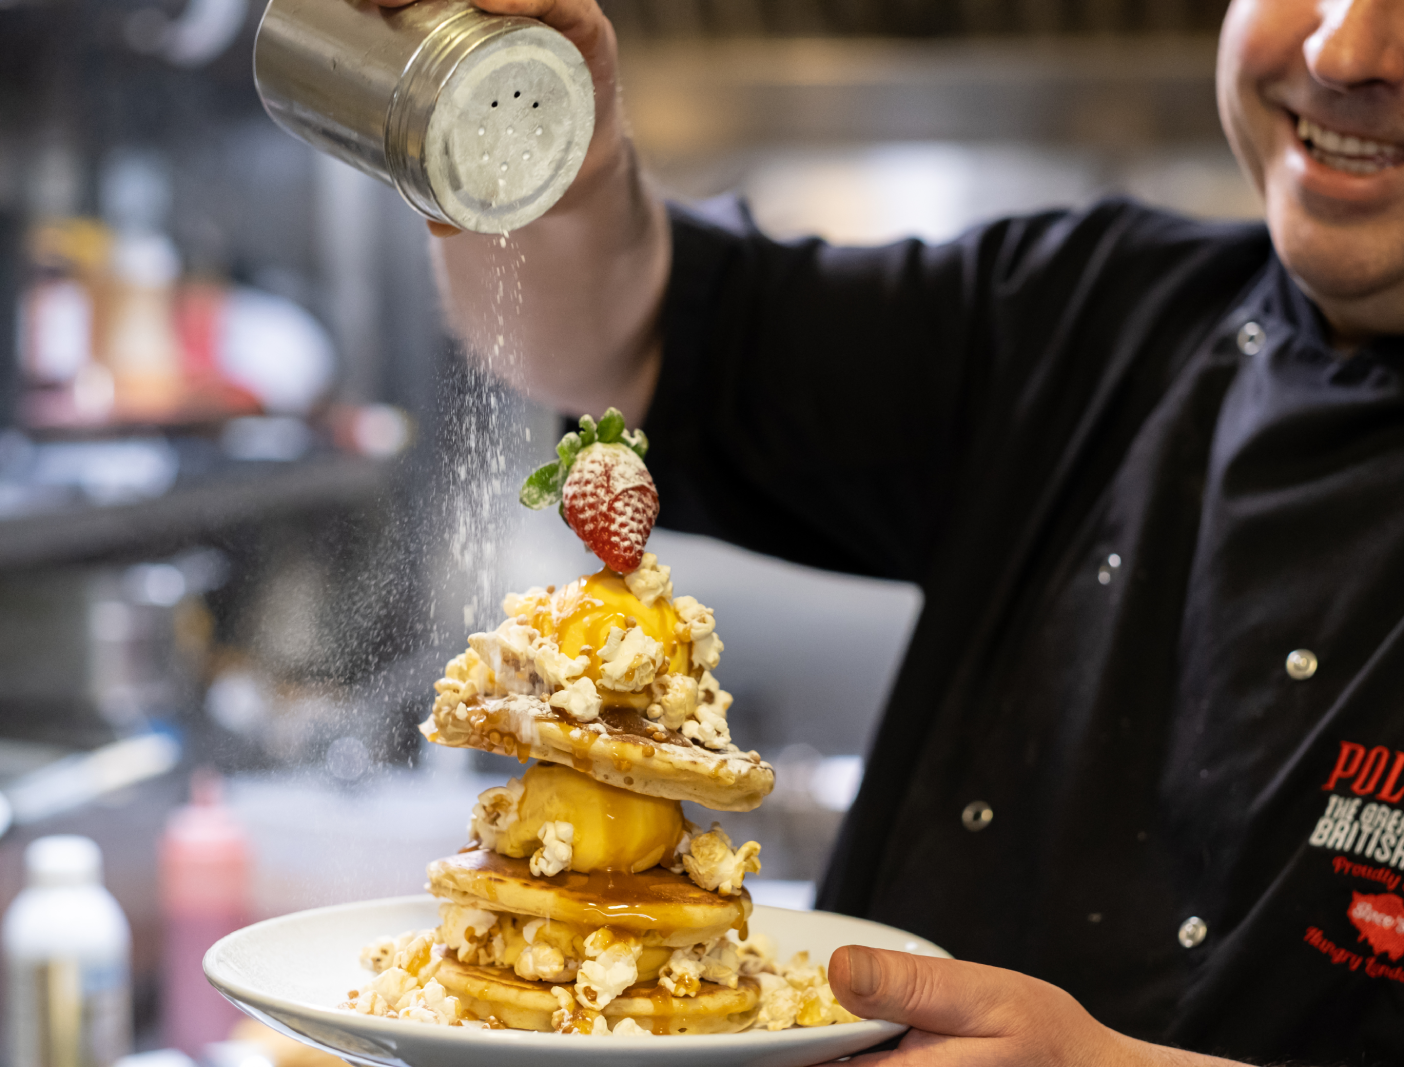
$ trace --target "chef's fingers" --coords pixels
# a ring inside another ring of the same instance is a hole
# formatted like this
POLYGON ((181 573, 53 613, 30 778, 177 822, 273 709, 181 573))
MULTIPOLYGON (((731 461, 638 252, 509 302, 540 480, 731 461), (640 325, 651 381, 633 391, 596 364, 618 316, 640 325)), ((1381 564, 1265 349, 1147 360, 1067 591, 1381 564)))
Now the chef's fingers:
MULTIPOLYGON (((1018 1027, 1018 1009, 1027 1004, 1029 996, 1043 991, 1026 987, 1043 987, 1047 984, 1011 971, 972 963, 848 945, 837 950, 831 958, 829 972, 831 987, 838 1000, 851 1012, 865 1018, 877 1018, 902 1023, 930 1033, 963 1037, 1002 1037, 1018 1027)), ((1048 985, 1049 993, 1058 992, 1048 985)))
MULTIPOLYGON (((615 45, 613 31, 596 0, 480 0, 474 0, 474 6, 490 14, 515 15, 537 18, 559 31, 572 41, 581 52, 598 80, 602 72, 597 65, 603 63, 610 68, 608 72, 612 82, 615 45)), ((380 6, 391 8, 403 7, 414 0, 372 0, 380 6)))
MULTIPOLYGON (((897 1049, 887 1052, 856 1055, 845 1061, 851 1067, 976 1067, 987 1067, 986 1062, 971 1057, 988 1056, 989 1050, 982 1049, 978 1040, 950 1037, 911 1030, 904 1036, 897 1049)), ((1021 1063, 1018 1067, 1027 1067, 1021 1063)))

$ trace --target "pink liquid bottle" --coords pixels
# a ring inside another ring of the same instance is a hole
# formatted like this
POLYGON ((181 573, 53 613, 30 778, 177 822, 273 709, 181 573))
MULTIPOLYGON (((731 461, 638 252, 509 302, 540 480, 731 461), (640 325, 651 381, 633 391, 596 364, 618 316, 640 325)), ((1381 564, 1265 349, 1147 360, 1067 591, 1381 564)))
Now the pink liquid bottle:
POLYGON ((222 801, 220 780, 214 773, 197 771, 192 777, 190 804, 171 813, 160 846, 160 874, 164 931, 162 990, 164 1043, 197 1058, 207 1043, 224 1040, 241 1013, 206 981, 201 964, 204 953, 215 941, 249 922, 250 849, 245 832, 222 801))

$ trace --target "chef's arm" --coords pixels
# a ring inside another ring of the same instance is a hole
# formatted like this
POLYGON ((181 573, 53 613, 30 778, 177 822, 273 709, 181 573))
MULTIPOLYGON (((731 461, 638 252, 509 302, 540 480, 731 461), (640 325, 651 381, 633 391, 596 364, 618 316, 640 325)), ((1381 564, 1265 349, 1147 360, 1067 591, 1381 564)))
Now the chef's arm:
POLYGON ((832 988, 840 1003, 857 1015, 908 1024, 912 1027, 896 1051, 855 1057, 849 1062, 858 1067, 1026 1067, 1032 1063, 1050 1067, 1233 1067, 1234 1061, 1153 1044, 1121 1035, 1097 1022, 1071 995, 1045 982, 1012 971, 965 962, 850 946, 835 951, 828 970, 832 988))
MULTIPOLYGON (((486 361, 495 373, 541 402, 571 412, 598 412, 614 404, 632 425, 643 421, 656 380, 661 353, 658 321, 672 256, 665 208, 643 178, 620 110, 615 32, 595 0, 473 0, 487 12, 538 17, 564 34, 579 48, 593 73, 597 126, 581 172, 562 200, 542 217, 510 235, 504 245, 501 237, 457 232, 434 223, 433 253, 446 319, 474 357, 486 361)), ((376 0, 384 6, 400 6, 410 0, 376 0)))

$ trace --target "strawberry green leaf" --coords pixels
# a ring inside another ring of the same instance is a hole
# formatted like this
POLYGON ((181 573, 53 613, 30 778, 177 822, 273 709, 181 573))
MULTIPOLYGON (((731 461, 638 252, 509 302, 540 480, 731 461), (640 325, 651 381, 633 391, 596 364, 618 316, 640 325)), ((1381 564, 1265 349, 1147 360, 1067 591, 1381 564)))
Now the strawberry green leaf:
POLYGON ((586 447, 595 443, 597 439, 596 423, 592 416, 587 414, 582 416, 579 421, 582 447, 586 447))
POLYGON ((641 459, 645 459, 650 444, 643 430, 639 429, 632 431, 626 431, 621 434, 621 440, 628 447, 641 459))
POLYGON ((574 432, 570 432, 563 437, 556 447, 556 451, 563 469, 568 472, 582 447, 580 435, 574 432))
POLYGON ((559 461, 544 465, 531 474, 524 483, 519 494, 519 502, 534 510, 540 510, 561 500, 563 485, 568 472, 559 461))
POLYGON ((625 420, 621 412, 616 407, 610 407, 604 414, 598 424, 597 431, 598 440, 603 443, 615 443, 619 441, 626 428, 625 420))

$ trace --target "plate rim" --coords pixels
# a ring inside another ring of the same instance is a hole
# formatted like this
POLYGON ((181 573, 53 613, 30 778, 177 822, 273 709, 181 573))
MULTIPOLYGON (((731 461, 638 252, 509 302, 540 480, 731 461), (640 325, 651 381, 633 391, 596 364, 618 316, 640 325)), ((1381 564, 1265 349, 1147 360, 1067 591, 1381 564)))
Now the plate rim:
MULTIPOLYGON (((312 917, 321 917, 378 906, 401 906, 438 902, 431 894, 421 893, 320 906, 263 919, 225 935, 207 949, 202 959, 202 971, 212 986, 242 1009, 245 1003, 263 1012, 280 1016, 290 1011, 333 1025, 352 1023, 369 1034, 404 1035, 406 1023, 268 995, 219 972, 218 962, 226 946, 258 930, 273 929, 312 917)), ((811 1028, 792 1027, 782 1031, 746 1030, 731 1034, 669 1035, 668 1046, 711 1047, 744 1046, 764 1034, 763 1040, 777 1048, 806 1043, 831 1030, 828 1026, 811 1028)), ((419 1024, 415 1037, 467 1046, 482 1041, 534 1044, 541 1042, 543 1048, 554 1047, 561 1035, 526 1030, 484 1030, 419 1024)), ((880 926, 900 934, 921 946, 926 954, 949 959, 951 954, 927 939, 874 920, 819 910, 806 911, 757 904, 750 919, 760 912, 777 912, 795 915, 818 915, 880 926)), ((843 1025, 851 1035, 870 1034, 872 1039, 864 1048, 888 1040, 910 1029, 907 1025, 883 1020, 869 1019, 843 1025)), ((609 1036, 609 1040, 635 1046, 638 1038, 609 1036)), ((299 1039, 325 1048, 321 1043, 299 1034, 299 1039)))

